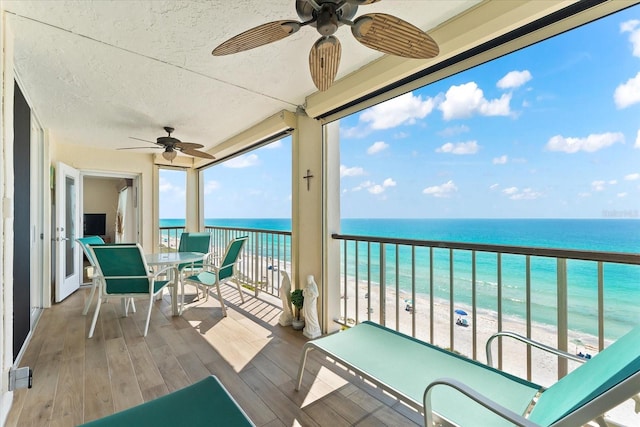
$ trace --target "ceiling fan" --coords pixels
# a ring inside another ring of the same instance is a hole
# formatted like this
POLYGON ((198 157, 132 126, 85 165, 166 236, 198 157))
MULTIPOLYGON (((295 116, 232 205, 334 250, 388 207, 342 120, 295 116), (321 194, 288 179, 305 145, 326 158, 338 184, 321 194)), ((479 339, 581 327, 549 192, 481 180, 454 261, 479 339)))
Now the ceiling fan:
POLYGON ((251 49, 280 40, 295 33, 301 28, 308 25, 315 27, 321 36, 312 47, 309 56, 310 73, 314 83, 320 91, 325 91, 332 85, 338 70, 341 54, 341 46, 339 40, 333 35, 341 25, 345 24, 349 26, 354 37, 365 46, 392 55, 410 58, 425 59, 435 57, 440 52, 437 43, 427 34, 413 25, 397 17, 381 13, 373 13, 360 16, 352 21, 359 6, 375 3, 380 0, 296 0, 295 5, 298 15, 302 21, 286 20, 273 21, 250 29, 231 38, 216 47, 211 53, 215 56, 233 54, 251 49))
MULTIPOLYGON (((205 152, 197 150, 204 147, 203 145, 189 142, 183 142, 178 139, 171 136, 171 133, 174 132, 174 128, 168 126, 163 128, 168 134, 168 136, 162 136, 157 138, 155 142, 133 137, 128 138, 159 145, 161 147, 153 147, 155 148, 163 148, 164 150, 162 157, 169 161, 173 161, 177 155, 178 151, 191 156, 209 159, 215 159, 215 157, 205 152)), ((147 147, 129 147, 125 148, 120 148, 120 150, 132 149, 149 148, 147 147)))

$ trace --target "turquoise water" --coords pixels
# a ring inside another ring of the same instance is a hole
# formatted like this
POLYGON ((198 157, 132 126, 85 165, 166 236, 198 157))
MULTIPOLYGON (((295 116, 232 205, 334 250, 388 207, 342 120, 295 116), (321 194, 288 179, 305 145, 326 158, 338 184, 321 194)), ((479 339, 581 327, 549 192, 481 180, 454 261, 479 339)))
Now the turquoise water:
MULTIPOLYGON (((631 219, 607 220, 527 219, 343 219, 341 225, 343 234, 457 242, 477 243, 614 252, 640 253, 640 221, 631 219)), ((633 325, 640 323, 640 267, 605 263, 605 325, 607 338, 617 338, 633 325)), ((597 332, 597 265, 593 262, 569 260, 567 264, 569 296, 569 329, 592 334, 597 332)), ((556 260, 539 257, 531 257, 532 315, 534 321, 552 326, 556 320, 556 260)), ((524 256, 502 255, 502 309, 505 314, 522 317, 524 312, 525 290, 525 260, 524 256)), ((495 254, 476 253, 478 307, 490 310, 497 310, 498 274, 495 254)), ((454 251, 454 301, 459 304, 471 304, 471 252, 454 251)), ((400 288, 410 293, 411 255, 410 250, 401 250, 398 255, 398 274, 395 273, 396 256, 394 247, 388 246, 386 252, 386 284, 394 286, 398 282, 400 288)), ((284 219, 207 219, 206 225, 286 231, 291 230, 291 220, 284 219)), ((434 296, 449 299, 449 250, 435 248, 433 261, 434 279, 434 296)), ((429 251, 418 248, 416 252, 416 291, 429 295, 429 251)), ((371 269, 373 282, 378 282, 379 247, 372 244, 371 269)), ((359 278, 366 279, 366 245, 360 245, 359 278)), ((160 221, 162 226, 179 226, 184 224, 184 220, 168 219, 160 221)), ((348 255, 354 257, 352 243, 348 255)), ((351 269, 347 273, 354 277, 355 271, 351 269)))

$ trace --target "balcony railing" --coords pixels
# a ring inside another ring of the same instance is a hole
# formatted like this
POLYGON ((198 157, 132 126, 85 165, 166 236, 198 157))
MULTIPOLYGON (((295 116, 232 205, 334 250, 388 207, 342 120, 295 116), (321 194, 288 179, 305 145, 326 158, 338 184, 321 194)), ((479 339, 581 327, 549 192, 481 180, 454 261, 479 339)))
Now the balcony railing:
MULTIPOLYGON (((253 229, 207 226, 204 230, 212 234, 210 251, 220 255, 223 254, 229 241, 239 236, 250 236, 240 256, 240 278, 243 284, 254 289, 256 293, 264 291, 277 297, 281 280, 281 272, 285 270, 291 273, 291 232, 253 229)), ((177 250, 181 234, 185 231, 185 227, 160 227, 160 252, 169 252, 177 250)))
MULTIPOLYGON (((370 320, 484 362, 484 343, 491 334, 504 329, 512 329, 521 334, 549 345, 570 352, 595 353, 637 323, 637 316, 621 320, 616 312, 623 307, 636 307, 640 302, 640 254, 601 252, 371 237, 333 234, 333 238, 341 242, 341 321, 347 325, 370 320), (626 287, 630 292, 613 294, 612 287, 626 287)), ((537 354, 526 348, 510 349, 508 361, 504 358, 505 346, 519 346, 499 339, 497 344, 499 369, 505 361, 507 370, 530 379, 538 374, 532 371, 532 358, 548 357, 542 364, 552 365, 559 378, 566 374, 574 362, 537 354), (513 351, 522 355, 513 360, 513 351)))
POLYGON ((291 276, 291 232, 240 228, 206 226, 205 230, 210 232, 212 236, 212 251, 223 253, 227 244, 231 239, 242 236, 249 236, 248 240, 244 247, 240 267, 241 278, 245 284, 254 287, 256 294, 261 291, 278 296, 282 276, 281 271, 286 270, 291 276))

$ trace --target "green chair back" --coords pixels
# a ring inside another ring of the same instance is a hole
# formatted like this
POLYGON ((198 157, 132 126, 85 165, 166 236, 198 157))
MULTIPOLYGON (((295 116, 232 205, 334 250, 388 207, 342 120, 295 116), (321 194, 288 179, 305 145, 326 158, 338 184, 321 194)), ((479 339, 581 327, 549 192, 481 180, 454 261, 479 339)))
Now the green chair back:
POLYGON ((571 372, 549 388, 542 394, 531 412, 529 419, 541 425, 550 425, 568 415, 627 378, 640 371, 640 325, 607 347, 600 353, 571 372))
MULTIPOLYGON (((210 246, 211 234, 206 232, 191 233, 187 232, 181 234, 178 251, 181 252, 196 252, 205 254, 209 252, 210 246)), ((188 266, 198 267, 202 267, 203 261, 196 261, 198 262, 181 264, 177 268, 181 270, 188 266)))
POLYGON ((244 244, 247 240, 249 236, 243 236, 235 239, 231 241, 227 247, 226 251, 218 272, 218 280, 221 281, 228 278, 233 276, 234 270, 234 266, 236 263, 241 252, 242 248, 244 244))
POLYGON ((99 236, 87 236, 80 238, 75 239, 80 245, 82 247, 83 251, 87 257, 87 258, 91 265, 95 267, 95 260, 92 254, 89 249, 89 245, 101 245, 105 244, 104 240, 99 236))
POLYGON ((104 281, 105 287, 104 292, 107 294, 123 294, 150 293, 149 285, 148 270, 141 247, 137 244, 104 244, 96 246, 90 246, 90 250, 93 252, 100 275, 104 277, 104 281))

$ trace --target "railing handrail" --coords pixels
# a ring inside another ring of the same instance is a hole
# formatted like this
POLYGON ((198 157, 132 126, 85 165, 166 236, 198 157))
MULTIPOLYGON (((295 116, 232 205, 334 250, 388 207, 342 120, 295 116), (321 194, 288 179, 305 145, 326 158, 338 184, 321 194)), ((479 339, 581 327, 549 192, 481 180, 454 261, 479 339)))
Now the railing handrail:
POLYGON ((403 245, 449 249, 466 250, 482 252, 491 252, 556 258, 581 260, 640 265, 640 254, 635 253, 613 252, 552 248, 533 247, 527 246, 503 245, 471 243, 446 241, 418 240, 402 238, 395 238, 357 235, 346 235, 334 233, 331 238, 338 240, 380 243, 398 245, 403 245))
POLYGON ((264 233, 291 236, 291 231, 282 231, 266 229, 248 228, 231 227, 221 226, 211 226, 207 225, 204 229, 214 229, 232 231, 238 231, 256 233, 264 233))

